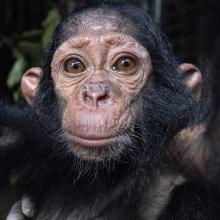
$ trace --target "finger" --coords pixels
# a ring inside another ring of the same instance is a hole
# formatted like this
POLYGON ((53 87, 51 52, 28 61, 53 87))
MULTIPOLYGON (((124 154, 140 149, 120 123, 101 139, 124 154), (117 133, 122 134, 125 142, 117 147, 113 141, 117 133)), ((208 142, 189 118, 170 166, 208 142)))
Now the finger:
POLYGON ((26 195, 22 197, 21 204, 21 208, 22 212, 26 217, 31 218, 34 216, 34 205, 30 197, 26 195))
POLYGON ((25 220, 25 218, 22 213, 21 208, 21 203, 20 201, 14 204, 9 212, 8 216, 7 216, 6 220, 25 220))

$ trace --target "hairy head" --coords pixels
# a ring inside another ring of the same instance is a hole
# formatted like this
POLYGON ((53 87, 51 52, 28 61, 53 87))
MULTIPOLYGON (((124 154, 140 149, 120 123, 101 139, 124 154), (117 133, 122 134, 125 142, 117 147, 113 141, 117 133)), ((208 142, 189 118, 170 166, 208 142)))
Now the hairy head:
POLYGON ((41 118, 47 122, 50 121, 48 125, 50 134, 56 141, 64 143, 68 148, 70 153, 82 159, 89 160, 123 160, 128 158, 140 161, 138 157, 145 158, 144 161, 155 160, 160 154, 173 136, 177 132, 187 124, 189 119, 189 112, 192 106, 192 99, 181 79, 177 63, 168 43, 158 28, 147 15, 139 9, 125 4, 119 6, 115 4, 99 4, 97 5, 89 6, 70 12, 61 22, 54 33, 53 38, 47 50, 38 92, 34 97, 34 105, 41 118))

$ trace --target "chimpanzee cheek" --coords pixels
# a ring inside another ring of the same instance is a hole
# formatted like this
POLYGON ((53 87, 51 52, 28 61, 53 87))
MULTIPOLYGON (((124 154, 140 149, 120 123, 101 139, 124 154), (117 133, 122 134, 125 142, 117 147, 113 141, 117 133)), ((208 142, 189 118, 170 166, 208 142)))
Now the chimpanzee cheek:
POLYGON ((126 104, 128 105, 135 100, 141 95, 141 91, 145 86, 148 87, 148 74, 145 74, 144 72, 142 73, 138 75, 138 74, 125 80, 121 79, 118 79, 118 83, 123 94, 123 99, 124 99, 126 104))

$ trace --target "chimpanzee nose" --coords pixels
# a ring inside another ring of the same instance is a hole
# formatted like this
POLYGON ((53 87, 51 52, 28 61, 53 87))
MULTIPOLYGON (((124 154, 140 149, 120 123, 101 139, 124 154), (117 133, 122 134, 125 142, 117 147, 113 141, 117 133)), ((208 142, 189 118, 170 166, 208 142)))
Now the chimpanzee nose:
POLYGON ((111 95, 110 97, 111 91, 111 85, 107 82, 103 81, 99 81, 97 82, 90 82, 84 85, 82 95, 82 100, 84 104, 88 106, 93 108, 106 107, 110 105, 111 103, 111 95))

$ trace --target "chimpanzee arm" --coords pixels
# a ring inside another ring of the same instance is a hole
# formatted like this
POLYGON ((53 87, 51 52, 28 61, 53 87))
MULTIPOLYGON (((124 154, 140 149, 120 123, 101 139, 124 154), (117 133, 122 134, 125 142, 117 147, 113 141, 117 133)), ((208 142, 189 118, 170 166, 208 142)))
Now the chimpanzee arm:
MULTIPOLYGON (((14 167, 17 162, 15 162, 16 160, 17 154, 16 152, 20 150, 21 145, 23 145, 23 139, 21 135, 20 134, 19 130, 16 129, 16 122, 15 117, 19 117, 19 116, 21 112, 14 110, 17 108, 10 107, 4 103, 0 101, 0 185, 6 181, 7 180, 7 176, 10 169, 14 167)), ((25 196, 22 200, 14 204, 9 213, 6 219, 9 220, 22 220, 26 219, 23 210, 30 213, 32 210, 30 207, 30 203, 25 196)))
POLYGON ((16 153, 20 151, 22 146, 24 146, 24 137, 18 128, 19 118, 21 114, 21 111, 4 103, 0 101, 0 168, 0 183, 6 171, 12 168, 16 165, 17 161, 23 157, 19 158, 18 157, 16 153))
POLYGON ((30 134, 34 134, 34 124, 37 124, 34 121, 34 117, 32 117, 33 112, 31 108, 27 106, 23 108, 19 108, 14 106, 12 106, 1 100, 0 101, 0 163, 4 165, 4 167, 8 165, 13 168, 16 167, 23 162, 29 152, 28 150, 32 148, 30 147, 31 143, 32 137, 29 138, 30 134))
POLYGON ((160 216, 158 220, 204 220, 208 219, 208 208, 206 190, 198 184, 187 182, 175 188, 171 195, 171 197, 170 201, 165 208, 160 216))

